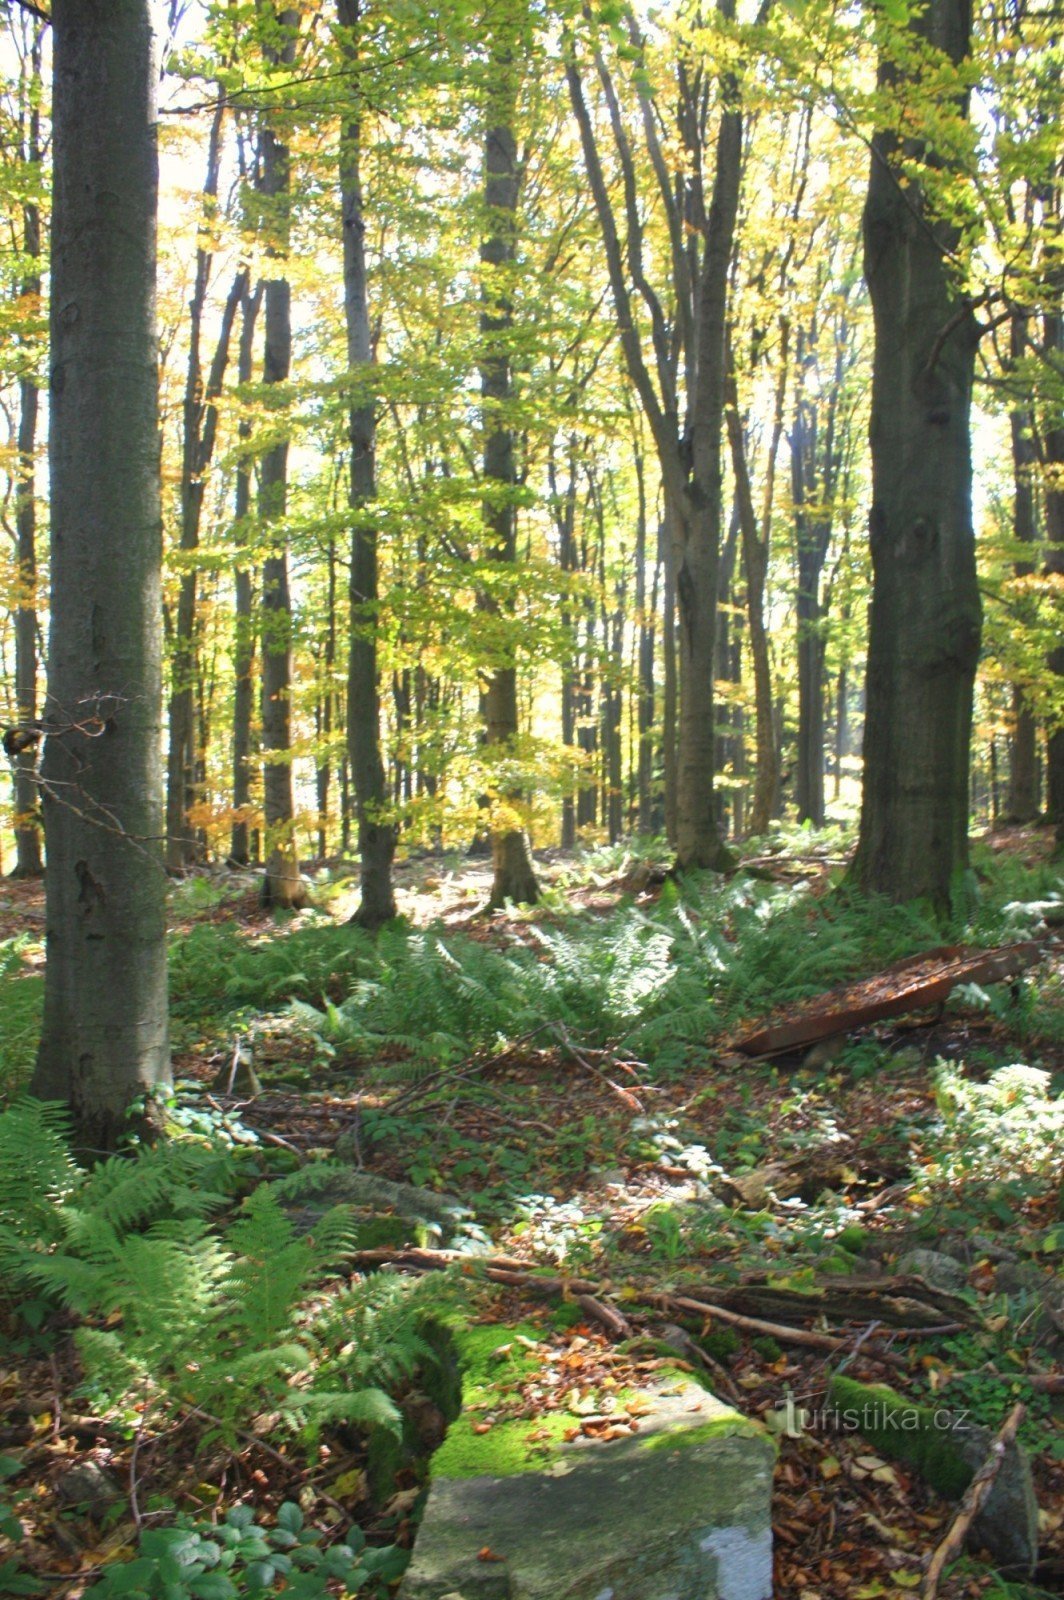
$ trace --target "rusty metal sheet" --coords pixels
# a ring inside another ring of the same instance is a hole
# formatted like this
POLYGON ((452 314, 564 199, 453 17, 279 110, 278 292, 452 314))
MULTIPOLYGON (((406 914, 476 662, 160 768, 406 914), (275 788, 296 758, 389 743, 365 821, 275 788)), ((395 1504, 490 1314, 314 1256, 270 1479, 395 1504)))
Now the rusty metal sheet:
POLYGON ((1029 941, 993 950, 980 950, 965 946, 941 946, 904 959, 870 977, 831 990, 809 1002, 796 1006, 767 1025, 735 1041, 733 1048, 747 1056, 768 1056, 803 1047, 866 1024, 942 1003, 959 982, 996 983, 1013 977, 1038 962, 1044 951, 1040 941, 1029 941))

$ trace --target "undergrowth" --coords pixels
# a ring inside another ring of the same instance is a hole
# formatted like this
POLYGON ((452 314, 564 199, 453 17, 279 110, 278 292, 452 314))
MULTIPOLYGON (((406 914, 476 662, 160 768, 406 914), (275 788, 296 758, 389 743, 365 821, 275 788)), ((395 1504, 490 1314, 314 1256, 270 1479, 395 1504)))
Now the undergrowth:
POLYGON ((38 1296, 78 1317, 76 1340, 89 1394, 102 1409, 168 1415, 196 1411, 226 1438, 267 1409, 311 1441, 326 1421, 396 1427, 398 1412, 379 1384, 401 1381, 424 1352, 400 1295, 390 1289, 353 1290, 315 1306, 313 1297, 354 1245, 355 1218, 349 1207, 335 1206, 315 1216, 312 1231, 301 1231, 291 1210, 308 1186, 304 1174, 256 1186, 233 1212, 233 1197, 246 1177, 240 1152, 232 1147, 178 1140, 81 1169, 70 1154, 64 1115, 57 1108, 26 1100, 0 1115, 0 1280, 16 1299, 38 1296))
POLYGON ((226 964, 225 994, 234 1003, 276 1008, 285 997, 297 1027, 317 1041, 321 1055, 368 1060, 399 1059, 395 1074, 418 1073, 529 1035, 562 1030, 583 1046, 619 1048, 640 1058, 658 1074, 669 1075, 745 1019, 755 1020, 781 1004, 799 1001, 941 940, 941 933, 921 911, 857 897, 818 900, 806 889, 781 889, 740 878, 727 883, 705 879, 678 888, 669 883, 651 910, 625 902, 605 916, 575 913, 525 925, 503 946, 436 929, 386 928, 373 940, 350 929, 296 932, 270 946, 222 957, 225 930, 195 930, 186 938, 173 975, 178 1005, 191 1005, 209 971, 215 985, 221 960, 226 964))

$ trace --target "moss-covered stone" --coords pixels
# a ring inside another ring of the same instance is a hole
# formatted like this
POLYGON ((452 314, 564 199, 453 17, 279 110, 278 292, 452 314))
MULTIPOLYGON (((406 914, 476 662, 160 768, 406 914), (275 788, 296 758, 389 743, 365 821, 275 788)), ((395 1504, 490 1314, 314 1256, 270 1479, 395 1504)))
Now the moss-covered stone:
MULTIPOLYGON (((859 1432, 884 1458, 905 1463, 947 1499, 959 1500, 989 1453, 994 1437, 988 1429, 970 1424, 965 1415, 912 1402, 884 1385, 866 1385, 838 1374, 829 1381, 827 1407, 834 1412, 836 1427, 859 1432)), ((975 1548, 985 1547, 1000 1566, 1017 1575, 1030 1574, 1037 1561, 1038 1512, 1029 1465, 1022 1447, 1013 1442, 1006 1451, 990 1494, 972 1527, 969 1542, 975 1548)))
POLYGON ((913 1467, 928 1484, 949 1499, 960 1498, 975 1472, 964 1461, 944 1410, 919 1405, 883 1385, 869 1385, 836 1375, 828 1386, 828 1406, 841 1429, 858 1432, 885 1457, 913 1467))

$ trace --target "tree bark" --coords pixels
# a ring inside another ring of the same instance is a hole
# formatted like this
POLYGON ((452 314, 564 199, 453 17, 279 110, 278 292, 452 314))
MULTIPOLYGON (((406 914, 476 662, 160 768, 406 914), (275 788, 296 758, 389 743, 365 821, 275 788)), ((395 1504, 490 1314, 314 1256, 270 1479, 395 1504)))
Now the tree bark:
MULTIPOLYGON (((25 353, 28 366, 19 377, 19 410, 15 520, 18 583, 15 616, 15 686, 18 724, 31 729, 37 720, 37 652, 38 620, 36 600, 37 577, 36 456, 39 406, 37 377, 30 352, 34 342, 31 336, 25 353)), ((43 872, 37 774, 37 749, 35 744, 16 754, 14 783, 16 864, 11 875, 18 878, 37 878, 43 872)), ((41 78, 41 24, 35 21, 28 56, 29 78, 26 84, 25 129, 21 157, 29 171, 39 168, 41 160, 40 119, 38 96, 41 78)), ((18 289, 28 317, 36 320, 42 282, 38 264, 41 252, 40 208, 35 200, 23 203, 23 252, 31 267, 18 289)))
MULTIPOLYGON (((373 361, 364 242, 365 229, 360 164, 361 117, 354 103, 341 128, 340 177, 343 232, 344 291, 349 381, 353 384, 348 413, 351 450, 349 489, 352 525, 347 725, 347 747, 356 800, 361 879, 361 901, 353 921, 373 930, 397 915, 392 874, 397 832, 387 805, 386 776, 381 748, 379 671, 377 640, 379 603, 378 536, 371 509, 376 496, 376 401, 372 394, 363 393, 373 361)), ((341 45, 342 59, 353 68, 357 60, 356 30, 361 10, 360 0, 336 0, 339 26, 347 31, 341 45)))
MULTIPOLYGON (((243 559, 238 557, 235 573, 233 656, 234 683, 232 756, 233 760, 232 797, 234 816, 228 860, 235 866, 247 866, 250 860, 250 826, 248 818, 251 791, 252 717, 254 690, 255 631, 253 617, 253 574, 243 559)), ((254 372, 254 344, 257 319, 265 288, 260 282, 253 295, 245 289, 241 310, 241 327, 238 358, 238 382, 241 388, 251 383, 254 372)), ((235 486, 235 539, 239 548, 248 543, 248 521, 251 510, 251 467, 246 455, 241 454, 237 460, 235 486)), ((250 438, 253 426, 245 416, 238 425, 238 438, 244 446, 250 438)))
MULTIPOLYGON (((952 270, 957 231, 930 213, 928 197, 902 166, 902 156, 929 155, 926 147, 901 149, 893 133, 875 135, 864 221, 865 271, 873 307, 875 334, 871 423, 872 487, 870 533, 873 579, 868 653, 862 814, 851 880, 896 901, 927 900, 941 915, 962 907, 968 896, 968 786, 973 687, 981 630, 971 506, 970 405, 978 324, 952 270)), ((970 12, 967 0, 932 0, 926 10, 911 17, 909 31, 959 65, 969 52, 970 12)), ((884 52, 878 79, 883 94, 896 94, 904 76, 884 52)), ((966 95, 957 92, 957 114, 967 114, 966 95)))
MULTIPOLYGON (((197 581, 195 554, 198 549, 204 497, 217 434, 217 406, 228 363, 230 342, 237 311, 247 289, 248 273, 244 267, 236 275, 225 306, 215 351, 206 379, 203 372, 201 350, 203 320, 214 252, 201 243, 197 249, 193 294, 189 304, 190 332, 182 421, 183 426, 179 546, 182 562, 171 658, 171 688, 168 712, 169 735, 166 802, 166 862, 168 870, 179 875, 193 865, 197 851, 194 830, 189 826, 188 811, 195 798, 196 730, 195 704, 197 581)), ((210 221, 217 198, 222 148, 224 101, 220 101, 213 119, 209 141, 207 171, 201 197, 206 221, 210 221)))
MULTIPOLYGON (((482 289, 480 377, 484 427, 483 472, 485 491, 483 515, 490 557, 494 563, 512 565, 517 561, 514 433, 506 410, 512 394, 511 351, 513 320, 511 277, 515 261, 519 181, 515 127, 520 69, 518 37, 505 37, 501 24, 491 38, 485 113, 484 199, 486 234, 481 247, 482 289)), ((521 787, 504 779, 499 786, 492 821, 493 881, 489 905, 536 902, 540 896, 527 835, 520 821, 521 787)), ((492 665, 484 697, 485 744, 487 755, 504 761, 519 734, 515 641, 511 624, 492 665)), ((493 600, 488 608, 500 615, 510 610, 509 604, 493 600)))
POLYGON ((635 560, 635 598, 637 629, 636 658, 637 708, 636 829, 639 834, 648 835, 653 831, 654 715, 655 707, 655 619, 653 606, 648 604, 646 577, 648 524, 644 459, 641 451, 637 451, 634 458, 638 496, 635 560))
MULTIPOLYGON (((722 525, 722 462, 727 294, 741 177, 742 116, 735 74, 724 70, 720 83, 722 101, 709 202, 704 195, 705 117, 701 64, 680 63, 677 130, 693 177, 674 180, 658 137, 658 110, 645 87, 638 88, 648 151, 669 228, 670 261, 677 322, 675 337, 669 334, 661 301, 646 276, 643 257, 643 225, 633 153, 613 82, 600 52, 594 57, 622 170, 627 238, 623 247, 571 40, 567 41, 566 73, 590 186, 599 219, 618 332, 626 365, 648 422, 660 466, 670 537, 668 558, 679 627, 677 643, 679 694, 675 805, 677 869, 726 868, 732 860, 720 837, 713 791, 715 728, 713 693, 718 568, 722 525), (638 295, 649 322, 657 378, 651 376, 634 307, 638 295), (676 368, 682 362, 686 388, 686 424, 681 430, 676 368)), ((634 51, 644 47, 633 13, 625 17, 634 51)), ((734 21, 734 0, 718 0, 718 14, 727 23, 734 21)))
MULTIPOLYGON (((262 750, 264 761, 264 812, 267 858, 263 889, 264 904, 293 910, 305 904, 306 896, 294 840, 294 811, 291 754, 292 617, 286 534, 274 531, 286 513, 288 440, 282 436, 262 458, 259 481, 259 511, 264 533, 272 536, 272 548, 262 567, 262 750)), ((287 383, 291 362, 291 292, 284 266, 289 246, 291 194, 290 150, 278 127, 266 120, 260 134, 260 193, 267 203, 268 256, 277 275, 265 278, 265 334, 263 381, 266 387, 287 383)), ((265 4, 264 13, 277 21, 286 36, 279 50, 269 45, 266 56, 289 67, 294 61, 298 13, 290 7, 275 13, 271 4, 265 4)))
MULTIPOLYGON (((1050 577, 1064 580, 1064 425, 1059 406, 1051 413, 1052 423, 1043 433, 1044 462, 1046 469, 1044 497, 1046 545, 1045 570, 1050 577)), ((1064 850, 1064 726, 1059 723, 1050 728, 1047 739, 1047 818, 1054 825, 1058 855, 1064 850)), ((1044 317, 1044 353, 1058 368, 1064 349, 1064 315, 1058 307, 1044 317)), ((1048 663, 1050 671, 1059 678, 1064 677, 1064 645, 1050 652, 1048 663)))
MULTIPOLYGON (((1012 726, 1009 750, 1009 783, 1008 820, 1019 823, 1032 822, 1039 814, 1039 793, 1037 758, 1037 724, 1021 685, 1015 684, 1012 691, 1012 726)), ((1010 417, 1010 428, 1013 472, 1013 539, 1021 545, 1033 545, 1036 539, 1033 475, 1036 468, 1036 453, 1033 437, 1033 419, 1028 408, 1013 408, 1010 417)), ((1027 319, 1020 311, 1013 315, 1011 331, 1011 352, 1014 360, 1022 356, 1025 348, 1027 319)), ((1032 562, 1022 558, 1013 565, 1017 577, 1029 576, 1035 570, 1032 562)))
POLYGON ((32 1092, 70 1105, 79 1146, 104 1151, 114 1148, 133 1098, 169 1080, 161 783, 161 534, 155 281, 158 172, 155 97, 157 77, 149 0, 53 0, 53 203, 51 263, 50 426, 52 593, 45 750, 42 773, 47 845, 47 957, 43 1028, 32 1092))
POLYGON ((727 422, 734 473, 747 588, 747 616, 755 695, 755 728, 756 750, 754 793, 748 829, 755 836, 766 833, 774 810, 778 781, 773 708, 771 664, 764 612, 764 599, 768 566, 768 526, 761 536, 753 500, 742 421, 739 413, 734 372, 730 372, 728 381, 727 422))

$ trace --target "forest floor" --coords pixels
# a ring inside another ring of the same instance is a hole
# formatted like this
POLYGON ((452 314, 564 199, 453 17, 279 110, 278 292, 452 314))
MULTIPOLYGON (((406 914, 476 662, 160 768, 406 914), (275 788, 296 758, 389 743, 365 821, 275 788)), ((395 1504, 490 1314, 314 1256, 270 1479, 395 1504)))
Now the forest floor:
MULTIPOLYGON (((663 878, 661 852, 606 850, 543 860, 544 903, 535 910, 486 917, 487 865, 425 855, 400 867, 402 927, 371 940, 345 926, 358 894, 349 870, 334 864, 313 876, 315 908, 283 922, 260 909, 255 874, 203 873, 171 891, 175 1128, 186 1137, 244 1142, 270 1172, 298 1170, 334 1153, 379 1177, 451 1195, 466 1209, 449 1254, 423 1226, 362 1233, 365 1273, 383 1263, 432 1289, 460 1277, 476 1320, 541 1328, 553 1376, 515 1396, 509 1415, 569 1414, 572 1431, 600 1437, 638 1420, 611 1416, 609 1393, 654 1350, 627 1340, 688 1331, 681 1358, 707 1370, 709 1387, 776 1433, 775 1592, 782 1600, 873 1600, 920 1591, 927 1561, 957 1513, 906 1464, 882 1457, 859 1434, 787 1430, 788 1401, 816 1410, 834 1367, 999 1427, 1019 1399, 1041 1513, 1040 1560, 1032 1585, 1006 1582, 973 1552, 953 1567, 938 1592, 949 1598, 1064 1593, 1064 1306, 1058 1293, 1064 1254, 1064 946, 1053 908, 1064 895, 1064 873, 1039 830, 1005 830, 979 844, 980 910, 959 936, 976 948, 1040 938, 1041 961, 1012 985, 962 985, 943 1007, 861 1025, 826 1046, 750 1061, 734 1048, 743 1030, 942 940, 916 913, 851 903, 835 893, 846 842, 835 835, 781 834, 729 882, 679 888, 663 878), (952 1311, 914 1279, 899 1288, 895 1264, 913 1246, 951 1251, 965 1263, 952 1311), (724 1305, 725 1318, 676 1311, 676 1296, 724 1305), (257 1094, 230 1076, 235 1060, 255 1066, 257 1094)), ((266 1512, 291 1499, 332 1538, 354 1520, 376 1541, 406 1545, 440 1416, 421 1404, 422 1450, 403 1463, 385 1495, 373 1493, 364 1440, 354 1429, 327 1430, 309 1449, 250 1410, 236 1438, 219 1440, 190 1406, 159 1421, 87 1394, 69 1319, 41 1323, 9 1301, 0 1371, 0 1467, 21 1532, 18 1569, 52 1595, 79 1596, 105 1562, 129 1557, 144 1524, 183 1509, 209 1518, 238 1502, 266 1512), (70 1468, 89 1462, 103 1469, 114 1493, 98 1505, 69 1499, 70 1468)), ((0 1081, 11 1093, 31 1056, 39 1004, 43 902, 39 885, 0 885, 0 1081)), ((408 1419, 416 1413, 417 1378, 400 1394, 408 1419)))

